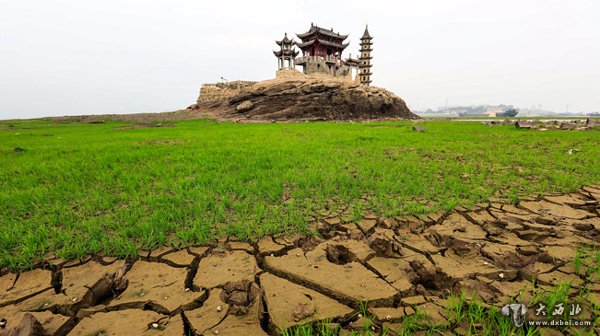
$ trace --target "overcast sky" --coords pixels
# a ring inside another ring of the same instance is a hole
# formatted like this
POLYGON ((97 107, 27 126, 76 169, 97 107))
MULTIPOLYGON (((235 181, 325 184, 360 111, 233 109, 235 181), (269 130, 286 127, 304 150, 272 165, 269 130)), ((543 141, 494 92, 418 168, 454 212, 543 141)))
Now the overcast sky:
POLYGON ((0 119, 85 114, 124 113, 174 110, 195 103, 200 83, 219 81, 220 75, 227 79, 262 80, 274 77, 277 62, 271 51, 277 47, 273 41, 282 37, 284 32, 297 33, 306 31, 312 23, 349 35, 350 45, 345 51, 357 55, 358 41, 367 23, 374 38, 373 65, 373 85, 385 87, 405 99, 411 109, 417 110, 444 105, 447 98, 449 105, 512 104, 520 107, 541 106, 546 109, 590 112, 600 110, 600 0, 514 0, 492 1, 469 0, 379 1, 294 1, 104 0, 100 1, 0 0, 0 119))

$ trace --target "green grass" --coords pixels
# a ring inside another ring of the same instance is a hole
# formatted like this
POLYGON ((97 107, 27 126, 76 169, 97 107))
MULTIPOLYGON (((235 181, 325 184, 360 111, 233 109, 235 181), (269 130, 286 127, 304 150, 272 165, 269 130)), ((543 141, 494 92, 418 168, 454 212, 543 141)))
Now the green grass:
POLYGON ((457 205, 472 206, 499 192, 516 201, 520 196, 553 191, 570 191, 582 185, 600 184, 600 132, 553 131, 541 132, 518 130, 511 126, 487 127, 479 123, 427 122, 423 133, 412 132, 410 123, 370 123, 233 124, 202 120, 173 122, 174 127, 122 128, 126 123, 83 124, 70 121, 27 120, 0 121, 0 265, 17 269, 29 267, 49 251, 70 259, 97 252, 117 256, 134 255, 138 249, 146 249, 162 245, 187 245, 207 242, 219 236, 231 235, 243 239, 273 233, 310 232, 309 219, 324 212, 340 212, 340 208, 356 219, 367 210, 386 216, 425 213, 442 209, 449 210, 457 205), (566 152, 573 148, 581 149, 570 155, 566 152))

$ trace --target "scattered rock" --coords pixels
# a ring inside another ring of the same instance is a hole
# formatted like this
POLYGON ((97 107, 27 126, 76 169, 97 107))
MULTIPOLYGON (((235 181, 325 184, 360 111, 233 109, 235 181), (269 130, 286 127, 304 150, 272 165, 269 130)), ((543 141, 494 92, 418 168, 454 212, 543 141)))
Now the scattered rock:
POLYGON ((2 333, 2 335, 11 336, 45 336, 46 334, 44 329, 41 323, 31 314, 27 313, 23 315, 23 316, 19 324, 7 331, 6 334, 2 333))
POLYGON ((220 295, 221 301, 227 304, 230 308, 229 310, 230 314, 239 315, 244 315, 248 312, 248 308, 255 302, 258 295, 258 289, 250 280, 242 280, 235 282, 228 282, 224 285, 223 290, 220 295))
POLYGON ((248 100, 241 103, 236 107, 236 111, 242 113, 240 112, 245 112, 251 110, 254 106, 254 104, 249 100, 248 100))
POLYGON ((564 122, 560 124, 560 129, 563 130, 569 130, 576 129, 578 127, 577 124, 564 122))
POLYGON ((586 126, 591 127, 596 127, 600 126, 600 119, 596 118, 586 118, 586 126))
POLYGON ((527 122, 521 121, 516 121, 515 124, 516 128, 521 129, 530 129, 534 126, 532 124, 527 122))

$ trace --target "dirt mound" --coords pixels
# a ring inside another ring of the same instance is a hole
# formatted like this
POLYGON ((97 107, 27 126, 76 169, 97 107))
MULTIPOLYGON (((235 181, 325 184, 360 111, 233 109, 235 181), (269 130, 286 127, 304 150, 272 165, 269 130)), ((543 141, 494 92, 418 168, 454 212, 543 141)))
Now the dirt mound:
POLYGON ((420 119, 410 111, 403 100, 385 89, 334 79, 325 79, 309 78, 305 79, 273 80, 261 82, 243 89, 239 94, 221 101, 208 102, 193 106, 196 110, 216 111, 218 117, 228 119, 271 120, 281 121, 292 120, 343 120, 366 119, 420 119))
POLYGON ((465 310, 477 297, 487 306, 500 308, 510 302, 527 303, 529 312, 535 312, 536 301, 547 294, 555 295, 562 284, 569 284, 562 300, 580 304, 584 312, 581 318, 592 320, 599 318, 596 306, 600 299, 600 188, 586 187, 575 193, 542 197, 515 205, 496 201, 470 210, 460 207, 454 212, 415 217, 380 218, 369 216, 357 222, 347 222, 338 217, 320 220, 321 227, 326 229, 328 239, 299 237, 265 237, 254 242, 222 241, 217 244, 180 250, 164 248, 141 253, 137 259, 124 261, 100 256, 89 257, 80 261, 48 260, 44 268, 0 276, 0 335, 114 335, 279 335, 283 330, 309 325, 340 330, 339 334, 366 328, 376 333, 386 328, 389 335, 407 333, 401 322, 410 317, 419 323, 462 335, 480 333, 483 321, 465 328, 464 323, 452 322, 459 308, 454 298, 466 296, 465 310))

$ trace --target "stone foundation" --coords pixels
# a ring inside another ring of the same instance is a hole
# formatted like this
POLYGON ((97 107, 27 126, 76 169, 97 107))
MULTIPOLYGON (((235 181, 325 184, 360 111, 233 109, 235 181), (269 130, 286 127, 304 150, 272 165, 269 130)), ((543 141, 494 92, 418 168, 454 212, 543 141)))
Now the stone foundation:
POLYGON ((281 69, 276 72, 276 79, 303 79, 307 77, 306 75, 299 71, 295 69, 281 69))
POLYGON ((244 88, 251 86, 258 82, 252 81, 232 81, 234 82, 218 83, 208 83, 201 86, 197 103, 201 103, 206 102, 223 100, 232 97, 240 92, 244 88))

